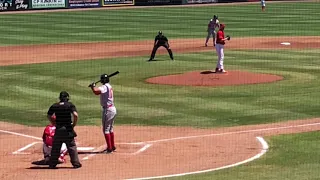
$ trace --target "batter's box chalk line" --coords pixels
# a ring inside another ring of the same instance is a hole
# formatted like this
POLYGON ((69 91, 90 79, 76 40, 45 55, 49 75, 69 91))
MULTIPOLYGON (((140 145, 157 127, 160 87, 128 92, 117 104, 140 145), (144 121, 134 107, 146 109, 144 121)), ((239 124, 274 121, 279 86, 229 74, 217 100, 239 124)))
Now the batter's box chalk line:
POLYGON ((11 153, 14 154, 32 154, 30 153, 22 152, 24 151, 36 144, 43 143, 38 141, 37 142, 33 142, 17 150, 11 153))
MULTIPOLYGON (((136 155, 141 153, 145 151, 153 145, 149 143, 139 142, 137 143, 117 143, 120 144, 131 145, 142 146, 141 148, 136 151, 132 153, 123 153, 115 152, 116 154, 125 155, 136 155)), ((82 160, 87 160, 93 157, 98 154, 102 154, 100 152, 106 149, 106 145, 101 145, 103 146, 100 146, 94 149, 91 153, 91 154, 88 155, 82 158, 82 160)))

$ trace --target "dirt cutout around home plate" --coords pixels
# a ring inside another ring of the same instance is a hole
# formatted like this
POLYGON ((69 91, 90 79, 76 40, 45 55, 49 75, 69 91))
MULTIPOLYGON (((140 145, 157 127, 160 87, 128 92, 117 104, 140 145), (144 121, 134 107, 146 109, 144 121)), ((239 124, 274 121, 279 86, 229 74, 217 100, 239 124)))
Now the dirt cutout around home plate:
POLYGON ((314 131, 320 131, 320 119, 309 119, 311 120, 292 121, 269 124, 244 126, 224 128, 201 129, 186 127, 170 127, 156 126, 152 127, 138 126, 116 126, 116 141, 118 149, 117 152, 110 154, 91 154, 92 151, 98 152, 105 148, 103 135, 99 126, 80 126, 76 127, 78 148, 92 147, 95 150, 85 151, 79 150, 79 154, 83 167, 76 170, 71 169, 70 159, 67 155, 67 163, 58 165, 59 170, 51 170, 44 166, 36 166, 31 164, 31 162, 42 158, 42 149, 41 136, 44 128, 36 127, 29 127, 10 123, 0 122, 0 180, 6 180, 19 179, 19 180, 40 179, 52 180, 61 179, 75 179, 79 180, 92 179, 102 180, 109 179, 124 179, 139 178, 193 173, 225 167, 239 165, 243 162, 250 162, 267 151, 267 147, 257 140, 257 137, 314 131))
POLYGON ((170 75, 164 76, 160 76, 147 79, 146 82, 154 84, 174 85, 187 86, 223 86, 238 85, 251 84, 268 83, 281 80, 284 77, 270 74, 264 74, 248 72, 240 71, 229 71, 225 73, 217 73, 210 71, 196 71, 194 72, 189 72, 181 74, 170 75))

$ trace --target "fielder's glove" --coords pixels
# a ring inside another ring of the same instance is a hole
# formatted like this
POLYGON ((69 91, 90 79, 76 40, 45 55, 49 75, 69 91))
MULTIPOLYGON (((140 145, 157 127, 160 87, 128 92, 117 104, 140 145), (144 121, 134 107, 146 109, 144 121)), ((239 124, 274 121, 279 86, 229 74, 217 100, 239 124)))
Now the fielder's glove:
POLYGON ((228 35, 226 36, 227 40, 230 40, 232 38, 228 35))
POLYGON ((97 83, 93 82, 87 87, 91 87, 91 88, 96 86, 96 84, 97 83))

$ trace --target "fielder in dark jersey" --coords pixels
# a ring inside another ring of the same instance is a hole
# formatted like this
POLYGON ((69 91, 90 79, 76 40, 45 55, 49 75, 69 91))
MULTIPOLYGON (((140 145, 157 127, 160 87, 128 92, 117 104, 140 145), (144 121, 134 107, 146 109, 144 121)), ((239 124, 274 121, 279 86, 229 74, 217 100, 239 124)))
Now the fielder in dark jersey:
POLYGON ((172 50, 170 48, 167 37, 163 35, 162 31, 159 31, 157 37, 156 35, 154 45, 150 59, 147 61, 152 61, 154 59, 157 49, 162 46, 167 49, 168 52, 170 56, 171 60, 174 60, 172 50))
POLYGON ((54 113, 56 117, 56 129, 54 137, 49 165, 50 168, 55 168, 58 163, 58 159, 60 155, 60 150, 63 142, 67 147, 69 155, 71 160, 70 160, 74 168, 79 168, 82 166, 79 160, 78 156, 77 147, 74 139, 77 135, 74 130, 75 125, 76 126, 78 118, 78 114, 75 105, 69 102, 69 95, 66 91, 62 91, 59 96, 60 102, 54 103, 49 109, 47 113, 49 120, 54 113), (73 123, 72 120, 72 115, 73 117, 73 123))

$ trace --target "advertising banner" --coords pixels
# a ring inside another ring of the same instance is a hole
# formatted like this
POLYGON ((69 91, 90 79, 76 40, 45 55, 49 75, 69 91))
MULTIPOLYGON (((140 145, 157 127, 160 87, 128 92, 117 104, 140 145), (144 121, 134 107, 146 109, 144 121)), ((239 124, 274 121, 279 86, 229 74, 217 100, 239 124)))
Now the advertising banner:
POLYGON ((70 8, 74 8, 87 7, 99 7, 100 5, 100 0, 69 0, 68 3, 70 8))
POLYGON ((29 8, 29 0, 0 0, 0 11, 10 11, 21 10, 25 10, 29 8))
POLYGON ((178 5, 185 4, 185 0, 135 0, 135 5, 139 6, 150 5, 178 5))
POLYGON ((31 8, 34 9, 40 9, 57 8, 62 8, 66 7, 66 0, 31 0, 31 8))
POLYGON ((109 6, 124 5, 132 5, 134 4, 134 0, 102 0, 102 6, 109 6))
POLYGON ((13 0, 0 0, 0 11, 7 11, 12 9, 14 4, 13 5, 13 0))
POLYGON ((29 9, 29 0, 14 0, 15 3, 14 4, 15 10, 24 10, 29 9))
POLYGON ((188 4, 194 4, 209 3, 216 3, 219 1, 217 0, 188 0, 188 4))

